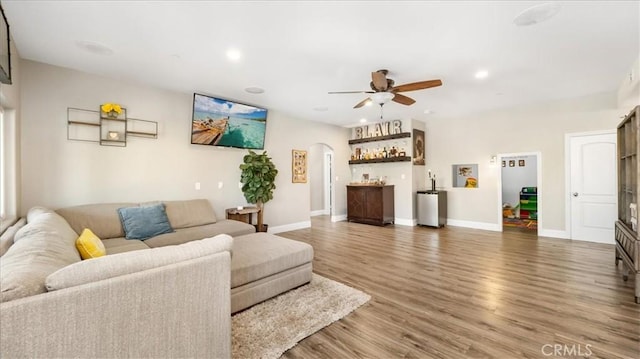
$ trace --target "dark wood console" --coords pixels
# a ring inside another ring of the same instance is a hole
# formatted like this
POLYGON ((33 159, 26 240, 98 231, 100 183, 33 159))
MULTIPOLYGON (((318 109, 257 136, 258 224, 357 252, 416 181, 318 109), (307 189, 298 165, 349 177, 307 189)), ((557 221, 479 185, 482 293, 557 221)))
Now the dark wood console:
POLYGON ((382 226, 388 223, 394 223, 394 185, 347 185, 347 220, 355 222, 378 225, 382 226))

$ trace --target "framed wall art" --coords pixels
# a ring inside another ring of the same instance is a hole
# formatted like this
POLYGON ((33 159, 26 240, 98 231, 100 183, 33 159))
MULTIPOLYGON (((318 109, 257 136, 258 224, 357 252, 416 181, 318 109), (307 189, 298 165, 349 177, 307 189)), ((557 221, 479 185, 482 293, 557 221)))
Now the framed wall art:
POLYGON ((425 165, 425 133, 421 130, 413 129, 413 165, 425 165))
POLYGON ((307 151, 301 150, 292 150, 292 183, 307 183, 307 151))
POLYGON ((452 168, 453 187, 478 188, 478 164, 463 164, 459 165, 453 165, 452 168))

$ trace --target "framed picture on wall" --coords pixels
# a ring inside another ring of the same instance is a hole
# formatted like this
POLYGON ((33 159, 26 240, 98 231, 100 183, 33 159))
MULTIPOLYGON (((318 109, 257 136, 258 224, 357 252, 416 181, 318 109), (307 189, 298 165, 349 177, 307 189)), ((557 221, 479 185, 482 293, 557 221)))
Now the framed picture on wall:
POLYGON ((506 161, 504 160, 502 160, 502 167, 506 167, 506 161))
POLYGON ((452 168, 453 187, 478 188, 478 164, 462 164, 458 165, 453 165, 452 168))
POLYGON ((519 167, 524 167, 525 165, 525 161, 524 159, 520 159, 518 163, 519 167))
POLYGON ((515 167, 515 160, 509 160, 509 167, 515 167))
POLYGON ((301 150, 292 150, 292 183, 307 183, 307 151, 301 150))
POLYGON ((420 165, 425 166, 425 133, 421 130, 413 129, 413 165, 420 165))

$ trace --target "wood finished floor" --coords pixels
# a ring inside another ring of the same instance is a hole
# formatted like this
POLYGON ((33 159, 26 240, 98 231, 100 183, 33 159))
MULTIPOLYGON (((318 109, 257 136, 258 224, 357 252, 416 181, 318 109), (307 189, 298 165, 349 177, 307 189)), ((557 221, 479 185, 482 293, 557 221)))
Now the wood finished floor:
POLYGON ((313 217, 311 228, 283 233, 278 235, 312 244, 315 252, 314 272, 364 291, 373 297, 370 301, 346 317, 302 341, 284 354, 283 358, 520 358, 581 357, 591 353, 590 358, 640 358, 640 306, 634 303, 633 278, 622 282, 622 268, 614 266, 614 246, 610 245, 539 237, 534 232, 520 231, 493 232, 451 227, 439 229, 402 226, 381 227, 343 222, 331 223, 326 216, 313 217), (552 356, 555 344, 568 350, 552 356))

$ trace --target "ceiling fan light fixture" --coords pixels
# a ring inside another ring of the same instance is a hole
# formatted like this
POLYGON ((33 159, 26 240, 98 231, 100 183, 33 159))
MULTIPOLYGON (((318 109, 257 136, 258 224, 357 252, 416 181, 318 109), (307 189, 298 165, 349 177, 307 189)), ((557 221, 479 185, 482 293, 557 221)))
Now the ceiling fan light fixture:
POLYGON ((392 100, 395 96, 395 94, 390 92, 376 92, 370 95, 370 97, 372 101, 380 105, 382 105, 392 100))

